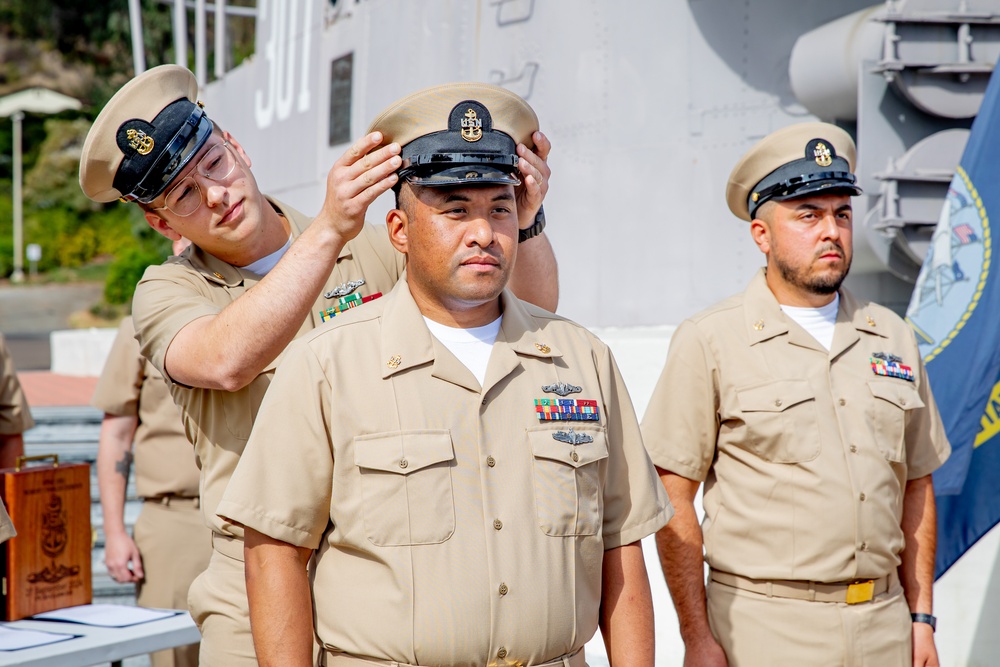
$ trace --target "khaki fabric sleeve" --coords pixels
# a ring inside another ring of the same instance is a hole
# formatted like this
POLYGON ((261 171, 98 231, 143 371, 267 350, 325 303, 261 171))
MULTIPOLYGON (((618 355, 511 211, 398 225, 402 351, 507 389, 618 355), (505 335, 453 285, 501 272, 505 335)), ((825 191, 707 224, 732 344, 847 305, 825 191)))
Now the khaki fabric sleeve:
POLYGON ((605 347, 599 361, 600 375, 607 428, 607 443, 609 451, 608 474, 604 491, 604 521, 602 530, 605 550, 632 543, 654 533, 665 525, 673 515, 674 511, 643 445, 638 422, 630 397, 610 349, 605 347))
POLYGON ((317 549, 329 522, 333 462, 332 447, 328 431, 331 389, 321 364, 309 346, 300 341, 290 345, 265 396, 248 442, 217 511, 218 515, 286 543, 311 549, 317 549))
POLYGON ((140 356, 139 345, 134 336, 134 326, 130 316, 121 322, 98 381, 90 404, 108 414, 119 416, 137 416, 139 411, 139 400, 143 377, 143 362, 140 356))
POLYGON ((164 368, 166 350, 178 332, 191 322, 201 317, 217 315, 224 306, 215 303, 204 293, 205 279, 197 273, 176 264, 164 264, 147 268, 136 289, 133 299, 133 318, 141 353, 165 378, 170 379, 164 368))
POLYGON ((0 434, 7 435, 14 435, 22 433, 35 425, 25 395, 18 379, 12 359, 4 337, 0 334, 0 434))
POLYGON ((642 424, 643 439, 654 465, 694 481, 704 481, 714 459, 719 425, 718 420, 719 395, 716 381, 718 374, 714 358, 696 323, 690 320, 682 323, 672 336, 665 366, 651 396, 642 424))
POLYGON ((908 480, 920 478, 932 473, 944 463, 950 455, 951 449, 930 385, 924 364, 918 353, 918 375, 920 382, 918 389, 924 407, 914 411, 906 426, 905 436, 907 475, 908 480))
POLYGON ((0 500, 0 544, 17 535, 16 531, 3 503, 0 500))

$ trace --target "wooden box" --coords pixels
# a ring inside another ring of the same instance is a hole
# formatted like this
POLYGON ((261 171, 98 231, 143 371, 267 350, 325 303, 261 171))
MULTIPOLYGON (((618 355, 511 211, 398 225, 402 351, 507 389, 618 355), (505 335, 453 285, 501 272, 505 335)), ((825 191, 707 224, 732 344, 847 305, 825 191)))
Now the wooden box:
POLYGON ((85 463, 59 465, 57 455, 27 459, 52 459, 54 463, 24 467, 20 458, 17 467, 0 469, 0 494, 17 532, 17 536, 0 546, 0 610, 3 620, 16 620, 46 611, 92 602, 91 552, 92 548, 90 478, 89 465, 85 463))

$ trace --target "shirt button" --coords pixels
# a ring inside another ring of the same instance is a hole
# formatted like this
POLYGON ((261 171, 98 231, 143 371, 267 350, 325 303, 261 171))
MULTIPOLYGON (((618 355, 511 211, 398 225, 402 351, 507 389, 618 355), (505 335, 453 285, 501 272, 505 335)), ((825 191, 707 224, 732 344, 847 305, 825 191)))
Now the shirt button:
POLYGON ((499 519, 495 519, 493 523, 493 527, 498 531, 502 529, 503 525, 501 520, 499 519))
POLYGON ((852 445, 854 444, 850 445, 849 449, 851 453, 857 453, 857 449, 856 445, 852 445))
POLYGON ((865 493, 862 492, 859 497, 860 501, 865 501, 866 497, 865 493))
POLYGON ((579 460, 579 456, 575 450, 571 454, 571 458, 574 462, 578 462, 579 460))
POLYGON ((496 656, 500 659, 504 659, 507 655, 507 650, 505 647, 501 646, 498 651, 496 656))
POLYGON ((501 596, 505 596, 508 592, 509 589, 505 583, 501 583, 499 587, 499 593, 501 596))
POLYGON ((493 456, 488 456, 486 460, 488 466, 492 468, 496 465, 496 461, 493 456))
POLYGON ((404 469, 408 467, 408 461, 405 459, 401 459, 399 462, 399 468, 404 469))
POLYGON ((777 399, 773 402, 776 407, 780 407, 782 404, 782 403, 781 399, 777 399))
POLYGON ((838 400, 840 406, 845 406, 846 404, 846 400, 842 398, 838 400))

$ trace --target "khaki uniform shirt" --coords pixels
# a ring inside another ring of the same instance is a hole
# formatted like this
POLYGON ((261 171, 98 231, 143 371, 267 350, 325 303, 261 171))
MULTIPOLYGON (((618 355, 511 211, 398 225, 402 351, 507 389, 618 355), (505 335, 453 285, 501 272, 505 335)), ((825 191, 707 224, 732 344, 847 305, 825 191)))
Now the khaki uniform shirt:
POLYGON ((140 355, 132 318, 126 318, 121 322, 90 404, 106 413, 117 416, 138 416, 138 424, 134 438, 136 492, 142 498, 154 498, 168 496, 198 497, 199 473, 193 451, 183 432, 179 410, 172 399, 162 375, 140 355))
POLYGON ((536 664, 580 649, 598 628, 603 551, 639 540, 663 526, 673 512, 642 445, 630 399, 608 348, 583 328, 504 293, 502 326, 492 350, 484 385, 430 333, 404 279, 387 298, 370 303, 291 345, 263 405, 249 445, 219 509, 223 515, 290 544, 318 550, 312 574, 318 636, 325 645, 352 654, 421 665, 485 665, 505 654, 508 661, 536 664), (580 389, 567 397, 595 400, 600 421, 539 421, 534 400, 561 397, 542 388, 563 381, 580 389), (586 437, 574 445, 554 437, 557 432, 586 437))
POLYGON ((35 425, 24 393, 18 380, 14 366, 4 337, 0 334, 0 434, 7 435, 14 435, 22 433, 35 425))
POLYGON ((840 305, 830 352, 783 312, 760 271, 743 295, 735 296, 682 323, 674 334, 666 363, 643 420, 644 441, 656 466, 693 480, 705 480, 703 528, 706 560, 715 569, 753 578, 833 582, 885 576, 898 566, 905 539, 900 525, 906 481, 928 475, 944 462, 950 450, 913 335, 903 320, 885 308, 856 300, 847 290, 840 290, 840 305), (893 355, 912 370, 912 380, 875 373, 876 354, 893 355))
MULTIPOLYGON (((192 246, 179 256, 147 270, 137 287, 133 304, 133 314, 142 354, 164 375, 164 357, 169 344, 182 328, 197 318, 216 314, 259 282, 262 276, 230 265, 192 246)), ((190 387, 171 382, 169 386, 175 402, 180 406, 187 438, 193 443, 201 468, 201 500, 206 520, 213 531, 242 538, 242 527, 232 525, 216 516, 216 508, 248 438, 261 401, 273 375, 277 359, 247 386, 236 392, 190 387)), ((351 281, 362 279, 366 282, 353 293, 364 296, 379 292, 388 293, 402 271, 405 259, 390 245, 385 228, 366 225, 358 237, 346 244, 326 285, 324 292, 351 281)), ((321 323, 320 311, 335 304, 336 299, 326 299, 321 295, 298 331, 299 336, 321 323)), ((312 221, 294 209, 272 201, 289 222, 294 238, 312 221)))
MULTIPOLYGON (((33 427, 35 423, 33 419, 23 391, 17 377, 15 369, 4 337, 0 333, 0 434, 7 435, 17 435, 33 427)), ((0 502, 0 543, 5 541, 15 536, 16 532, 4 506, 0 502)))

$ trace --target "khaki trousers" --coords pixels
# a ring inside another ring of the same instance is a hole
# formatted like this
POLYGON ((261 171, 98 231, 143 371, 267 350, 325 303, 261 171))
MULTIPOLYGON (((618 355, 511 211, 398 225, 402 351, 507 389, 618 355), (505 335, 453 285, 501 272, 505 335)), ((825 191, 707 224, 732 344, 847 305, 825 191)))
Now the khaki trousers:
POLYGON ((812 667, 912 667, 912 624, 901 586, 894 580, 892 588, 868 602, 851 605, 840 602, 820 602, 768 596, 709 581, 708 586, 708 614, 712 632, 726 652, 730 667, 772 667, 778 665, 808 665, 812 667))
MULTIPOLYGON (((137 604, 142 607, 188 609, 188 591, 193 581, 208 565, 211 552, 210 531, 204 523, 200 509, 195 499, 184 498, 145 502, 134 527, 134 539, 141 555, 145 578, 137 584, 137 604)), ((150 654, 152 667, 197 667, 199 650, 198 643, 150 654)))
POLYGON ((257 662, 252 639, 242 556, 242 541, 235 540, 227 543, 226 553, 220 552, 218 546, 213 550, 208 567, 192 584, 189 596, 189 604, 192 615, 202 634, 200 653, 200 667, 255 667, 257 662))

